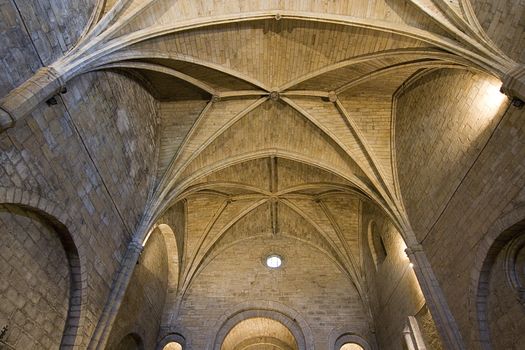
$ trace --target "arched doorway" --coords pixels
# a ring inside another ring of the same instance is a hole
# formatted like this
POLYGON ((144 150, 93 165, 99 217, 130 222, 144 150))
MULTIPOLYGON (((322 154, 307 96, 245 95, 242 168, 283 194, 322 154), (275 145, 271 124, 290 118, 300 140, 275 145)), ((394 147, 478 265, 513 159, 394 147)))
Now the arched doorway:
POLYGON ((238 323, 229 331, 221 345, 221 350, 268 350, 272 349, 285 350, 299 350, 297 341, 291 331, 282 323, 273 319, 264 317, 254 317, 242 321, 238 323))

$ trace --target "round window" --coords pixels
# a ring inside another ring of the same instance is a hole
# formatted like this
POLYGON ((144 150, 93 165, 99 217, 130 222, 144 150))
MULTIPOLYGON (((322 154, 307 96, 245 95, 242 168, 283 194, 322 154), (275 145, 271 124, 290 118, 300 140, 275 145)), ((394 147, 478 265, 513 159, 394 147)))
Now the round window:
POLYGON ((282 257, 276 254, 272 254, 266 257, 266 266, 272 269, 276 269, 280 267, 282 264, 282 257))

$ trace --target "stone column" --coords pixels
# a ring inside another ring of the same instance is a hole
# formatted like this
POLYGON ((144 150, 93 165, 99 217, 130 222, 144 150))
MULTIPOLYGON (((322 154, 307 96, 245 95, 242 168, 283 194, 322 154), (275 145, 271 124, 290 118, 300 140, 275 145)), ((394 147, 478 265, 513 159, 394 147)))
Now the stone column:
POLYGON ((133 239, 129 244, 118 274, 115 279, 107 301, 94 333, 89 344, 88 349, 105 349, 112 327, 117 315, 135 267, 143 248, 142 242, 133 239))
POLYGON ((465 346, 461 334, 454 318, 449 308, 436 276, 434 274, 429 261, 421 245, 416 243, 405 250, 413 266, 414 270, 423 293, 437 328, 441 336, 442 342, 446 349, 464 350, 465 346))
POLYGON ((54 67, 44 67, 37 71, 38 72, 21 85, 13 90, 6 96, 0 100, 0 133, 14 126, 16 121, 31 113, 39 104, 56 94, 63 89, 64 83, 62 76, 54 67))
POLYGON ((416 350, 413 344, 412 338, 410 330, 408 326, 405 326, 404 330, 403 331, 403 336, 405 340, 405 343, 407 347, 407 350, 416 350))

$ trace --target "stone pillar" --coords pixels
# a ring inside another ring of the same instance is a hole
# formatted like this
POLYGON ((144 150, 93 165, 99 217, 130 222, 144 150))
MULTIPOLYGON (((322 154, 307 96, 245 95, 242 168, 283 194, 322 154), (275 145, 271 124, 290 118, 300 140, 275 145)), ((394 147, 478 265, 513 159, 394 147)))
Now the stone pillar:
POLYGON ((133 239, 129 244, 118 274, 115 279, 107 301, 101 316, 89 344, 88 349, 105 349, 112 327, 117 315, 135 267, 143 248, 142 242, 133 239))
POLYGON ((405 345, 406 343, 407 350, 416 350, 413 343, 411 334, 410 330, 408 326, 405 326, 404 330, 403 331, 403 336, 405 340, 405 345))
POLYGON ((437 328, 441 336, 442 342, 446 349, 455 350, 464 350, 465 346, 461 334, 454 318, 449 308, 444 295, 441 289, 438 281, 432 270, 430 263, 427 258, 422 246, 419 244, 415 244, 406 249, 406 252, 413 265, 414 270, 423 293, 437 328))
POLYGON ((504 75, 502 80, 503 84, 501 88, 501 91, 514 100, 517 99, 521 100, 522 102, 525 101, 525 65, 518 65, 504 75))
POLYGON ((16 121, 31 113, 37 106, 59 92, 64 87, 64 82, 60 73, 52 67, 44 67, 39 70, 29 79, 21 85, 13 90, 6 96, 0 100, 0 133, 9 128, 13 127, 16 121))

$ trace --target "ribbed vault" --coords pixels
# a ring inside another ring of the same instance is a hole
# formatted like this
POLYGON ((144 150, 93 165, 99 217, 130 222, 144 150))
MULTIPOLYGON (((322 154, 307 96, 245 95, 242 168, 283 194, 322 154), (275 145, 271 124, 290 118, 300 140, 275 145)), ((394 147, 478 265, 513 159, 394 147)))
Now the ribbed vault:
POLYGON ((363 247, 358 235, 363 200, 377 204, 404 234, 410 225, 397 180, 394 128, 397 95, 409 85, 426 75, 445 69, 471 72, 487 77, 485 72, 494 74, 510 61, 477 29, 462 2, 404 1, 375 1, 373 9, 367 1, 327 5, 290 1, 282 2, 224 3, 159 1, 130 1, 120 8, 118 1, 105 18, 112 24, 97 36, 106 46, 91 48, 93 57, 98 56, 94 69, 108 69, 130 73, 159 100, 159 151, 155 193, 149 208, 152 222, 175 206, 183 206, 183 229, 177 233, 183 243, 176 292, 169 296, 170 311, 174 314, 199 274, 225 251, 239 243, 260 238, 285 237, 314 248, 329 258, 337 269, 345 274, 360 297, 364 310, 370 311, 364 276, 363 247))
MULTIPOLYGON (((375 205, 400 233, 407 246, 418 246, 441 214, 457 187, 434 186, 442 191, 436 197, 414 190, 435 183, 431 167, 415 182, 411 176, 425 166, 426 158, 412 163, 413 144, 421 147, 435 168, 442 171, 440 181, 453 173, 461 182, 498 124, 495 118, 504 114, 504 103, 491 109, 483 104, 491 85, 523 67, 515 61, 523 57, 515 43, 506 42, 501 49, 491 40, 500 38, 484 13, 487 1, 449 0, 359 0, 354 1, 250 0, 99 0, 90 24, 75 47, 29 83, 0 101, 0 122, 10 127, 40 103, 63 89, 66 83, 82 74, 108 69, 135 80, 154 97, 153 113, 143 116, 152 126, 148 133, 156 136, 156 168, 148 174, 152 187, 144 190, 148 198, 141 221, 134 229, 134 241, 140 241, 157 227, 168 239, 170 270, 163 327, 171 326, 197 279, 225 252, 240 244, 280 241, 308 248, 328 260, 336 273, 342 274, 371 326, 373 322, 366 280, 362 221, 364 203, 375 205), (467 137, 432 138, 465 127, 473 130, 467 137), (450 150, 459 156, 444 166, 439 157, 450 150), (464 87, 465 95, 445 87, 448 80, 464 87), (456 123, 447 113, 462 113, 470 120, 456 123), (419 206, 422 198, 434 202, 426 207, 419 206), (434 97, 433 88, 439 86, 443 93, 434 97), (430 124, 424 117, 439 112, 430 124), (432 105, 432 98, 441 102, 439 110, 432 105), (428 137, 412 142, 414 134, 428 137), (458 141, 458 150, 446 144, 458 141), (482 127, 477 118, 490 120, 482 127)), ((294 349, 294 343, 286 336, 256 334, 250 338, 233 340, 227 349, 294 349)), ((259 327, 271 327, 267 321, 261 321, 259 327)))
POLYGON ((181 261, 181 272, 177 278, 178 294, 168 296, 169 313, 175 315, 186 294, 203 270, 215 259, 221 259, 221 254, 242 242, 263 240, 279 242, 283 239, 294 241, 297 246, 307 246, 323 255, 331 262, 335 270, 344 275, 359 297, 363 310, 370 312, 368 296, 366 291, 363 258, 363 243, 360 237, 360 213, 362 202, 370 200, 347 179, 313 165, 275 156, 267 156, 254 159, 223 168, 195 181, 173 200, 186 208, 179 212, 185 219, 171 217, 173 221, 184 222, 185 226, 180 234, 184 252, 181 261))

